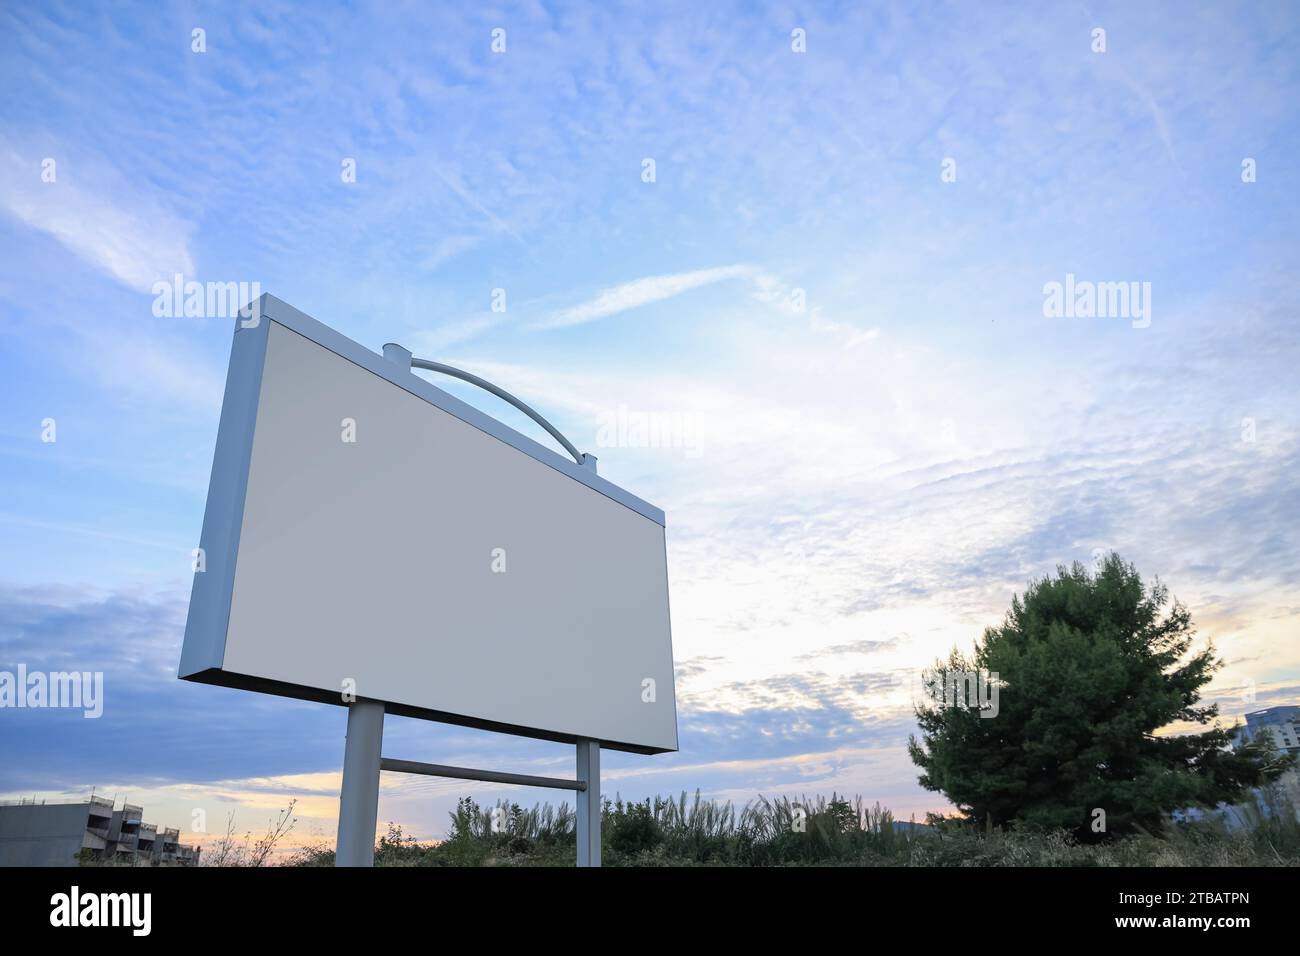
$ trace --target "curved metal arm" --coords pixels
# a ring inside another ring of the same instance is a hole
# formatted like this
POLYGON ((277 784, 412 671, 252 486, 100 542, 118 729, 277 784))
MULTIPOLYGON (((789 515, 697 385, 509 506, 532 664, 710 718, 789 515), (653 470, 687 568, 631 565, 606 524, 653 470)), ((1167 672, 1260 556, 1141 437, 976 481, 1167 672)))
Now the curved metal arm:
POLYGON ((574 459, 576 463, 584 467, 589 467, 585 456, 579 452, 571 442, 542 416, 524 402, 497 386, 471 373, 438 362, 411 357, 411 367, 443 373, 481 387, 507 402, 528 416, 555 438, 574 459))

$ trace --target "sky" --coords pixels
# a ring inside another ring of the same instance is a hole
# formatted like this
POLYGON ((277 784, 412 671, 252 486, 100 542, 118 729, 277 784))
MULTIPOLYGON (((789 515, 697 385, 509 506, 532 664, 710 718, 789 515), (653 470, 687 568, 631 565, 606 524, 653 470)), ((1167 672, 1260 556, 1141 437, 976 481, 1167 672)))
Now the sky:
MULTIPOLYGON (((333 842, 346 713, 339 708, 178 681, 176 673, 232 334, 229 319, 157 315, 156 281, 251 282, 377 352, 386 341, 478 373, 519 395, 600 460, 601 474, 666 512, 681 751, 652 757, 606 753, 603 787, 630 799, 689 791, 742 803, 761 795, 859 794, 904 818, 947 806, 920 786, 906 752, 914 674, 956 645, 966 651, 1031 580, 1113 549, 1184 602, 1225 663, 1207 692, 1226 716, 1300 699, 1299 303, 1300 10, 1294 3, 872 4, 40 4, 16 1, 0 10, 0 668, 103 671, 104 716, 57 709, 0 711, 0 799, 118 796, 202 843, 226 827, 253 831, 297 798, 296 841, 333 842), (1134 314, 1057 314, 1049 305, 1051 284, 1126 283, 1134 314), (659 448, 618 422, 655 422, 659 448)), ((384 752, 409 759, 563 776, 573 771, 572 747, 388 717, 384 752)), ((442 836, 457 798, 555 801, 553 792, 385 774, 378 817, 424 839, 442 836)), ((488 394, 440 380, 437 384, 549 445, 545 433, 488 394)))

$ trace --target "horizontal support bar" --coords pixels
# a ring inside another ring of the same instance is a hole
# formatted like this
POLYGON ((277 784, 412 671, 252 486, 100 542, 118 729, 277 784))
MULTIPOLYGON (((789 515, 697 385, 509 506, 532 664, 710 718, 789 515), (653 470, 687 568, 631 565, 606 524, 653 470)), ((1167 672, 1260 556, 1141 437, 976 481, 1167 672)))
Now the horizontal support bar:
POLYGON ((387 771, 528 786, 585 791, 588 784, 583 781, 457 767, 389 758, 381 758, 380 771, 387 771))

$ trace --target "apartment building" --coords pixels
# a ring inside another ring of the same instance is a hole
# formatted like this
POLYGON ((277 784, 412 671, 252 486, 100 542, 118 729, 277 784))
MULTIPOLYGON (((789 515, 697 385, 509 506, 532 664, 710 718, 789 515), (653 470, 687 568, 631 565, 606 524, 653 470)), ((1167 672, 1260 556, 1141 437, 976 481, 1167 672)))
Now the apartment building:
POLYGON ((124 803, 119 809, 111 799, 92 796, 85 801, 64 803, 24 802, 0 806, 0 866, 75 866, 82 862, 145 866, 160 865, 197 865, 201 848, 179 843, 179 829, 159 827, 143 822, 143 807, 124 803))
POLYGON ((1237 731, 1237 740, 1238 744, 1255 739, 1260 733, 1270 734, 1276 747, 1281 753, 1300 754, 1300 705, 1281 705, 1245 714, 1246 725, 1237 731))

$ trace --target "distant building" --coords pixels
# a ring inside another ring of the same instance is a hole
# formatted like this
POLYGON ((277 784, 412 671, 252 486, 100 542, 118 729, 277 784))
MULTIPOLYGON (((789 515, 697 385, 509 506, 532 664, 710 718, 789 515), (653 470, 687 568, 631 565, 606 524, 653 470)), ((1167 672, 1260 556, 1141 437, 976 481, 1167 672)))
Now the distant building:
MULTIPOLYGON (((1268 786, 1252 788, 1247 797, 1235 805, 1220 804, 1213 810, 1190 808, 1174 812, 1174 819, 1182 821, 1218 817, 1231 829, 1249 829, 1260 816, 1267 816, 1274 812, 1274 805, 1280 808, 1292 807, 1300 820, 1300 772, 1292 768, 1268 786)), ((1245 714, 1246 724, 1236 728, 1233 734, 1233 748, 1240 747, 1264 734, 1270 735, 1278 751, 1285 754, 1300 754, 1300 705, 1281 705, 1245 714)))
POLYGON ((85 801, 66 803, 25 802, 0 806, 0 866, 76 866, 83 860, 124 865, 196 865, 201 851, 198 847, 179 844, 179 829, 164 829, 142 822, 142 807, 124 803, 120 809, 115 809, 113 800, 92 796, 85 801))
POLYGON ((1237 729, 1235 744, 1239 746, 1256 738, 1260 733, 1266 733, 1271 736, 1276 747, 1281 753, 1300 754, 1300 705, 1283 705, 1245 714, 1246 726, 1237 729))

